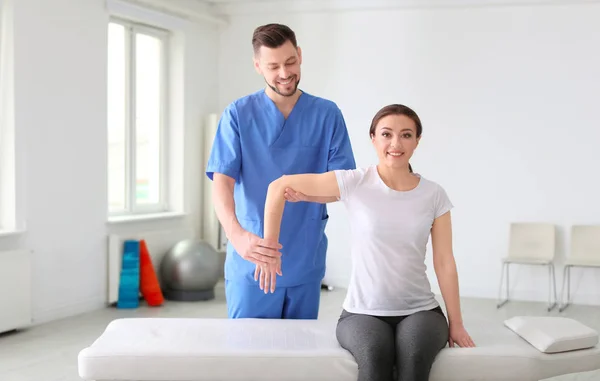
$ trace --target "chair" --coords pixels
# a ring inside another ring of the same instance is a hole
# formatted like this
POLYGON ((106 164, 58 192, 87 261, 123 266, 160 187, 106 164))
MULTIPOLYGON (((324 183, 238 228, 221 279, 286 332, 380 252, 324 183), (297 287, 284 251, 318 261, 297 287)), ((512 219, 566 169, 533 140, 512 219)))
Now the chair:
POLYGON ((563 283, 561 291, 561 306, 559 306, 559 312, 564 311, 570 303, 570 276, 572 267, 593 267, 600 268, 600 226, 586 225, 576 225, 571 227, 571 234, 570 251, 565 263, 563 278, 563 283), (564 300, 564 295, 565 283, 567 287, 567 301, 564 300))
POLYGON ((508 254, 503 260, 502 272, 501 276, 497 308, 500 308, 509 301, 509 264, 537 265, 548 266, 548 279, 549 283, 548 298, 548 311, 551 311, 557 304, 557 296, 554 264, 554 260, 556 248, 556 229, 555 225, 546 223, 512 223, 510 227, 509 247, 508 254), (506 272, 506 299, 501 299, 504 276, 504 272, 506 272), (554 302, 552 302, 552 293, 554 296, 554 302))

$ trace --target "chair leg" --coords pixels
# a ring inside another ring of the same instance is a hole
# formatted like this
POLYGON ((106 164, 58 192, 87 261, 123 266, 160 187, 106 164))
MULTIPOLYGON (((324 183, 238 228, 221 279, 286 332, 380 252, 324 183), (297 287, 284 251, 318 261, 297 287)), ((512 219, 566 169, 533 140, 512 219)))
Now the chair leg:
POLYGON ((564 301, 565 293, 566 278, 567 270, 567 266, 565 266, 563 270, 563 279, 561 288, 559 312, 562 312, 566 306, 565 299, 564 301))
POLYGON ((502 268, 501 274, 499 291, 497 307, 498 309, 500 308, 509 301, 509 262, 504 262, 502 268), (504 273, 506 270, 506 297, 503 301, 502 299, 502 288, 504 277, 504 273))
POLYGON ((550 262, 549 267, 549 276, 548 305, 548 309, 546 310, 551 311, 557 304, 557 298, 556 285, 554 268, 554 264, 550 262), (551 298, 552 292, 554 295, 554 301, 552 304, 552 296, 551 298))
POLYGON ((563 296, 561 296, 562 302, 562 306, 559 307, 559 312, 563 311, 569 306, 570 302, 570 277, 571 267, 570 265, 566 265, 564 269, 563 276, 563 296), (567 289, 567 297, 565 302, 564 298, 564 289, 565 283, 566 281, 567 289))
POLYGON ((569 304, 570 302, 570 286, 571 284, 570 277, 572 266, 569 266, 568 269, 568 275, 567 292, 567 300, 569 304))

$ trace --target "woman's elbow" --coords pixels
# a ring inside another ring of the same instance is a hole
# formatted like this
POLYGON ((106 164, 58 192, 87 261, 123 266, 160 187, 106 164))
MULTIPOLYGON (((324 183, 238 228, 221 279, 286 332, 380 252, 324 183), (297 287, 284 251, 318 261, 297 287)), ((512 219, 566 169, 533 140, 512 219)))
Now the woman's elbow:
POLYGON ((453 254, 452 252, 448 252, 446 253, 439 253, 436 257, 434 254, 434 260, 433 260, 435 268, 444 271, 451 271, 455 269, 456 265, 453 254))
POLYGON ((285 175, 274 180, 269 184, 268 188, 268 192, 271 193, 279 193, 285 189, 287 180, 285 175))

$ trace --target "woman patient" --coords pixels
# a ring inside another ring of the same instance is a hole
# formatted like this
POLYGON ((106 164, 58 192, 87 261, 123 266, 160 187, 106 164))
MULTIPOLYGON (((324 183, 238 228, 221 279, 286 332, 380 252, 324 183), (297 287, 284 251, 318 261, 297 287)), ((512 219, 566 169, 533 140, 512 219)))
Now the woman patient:
MULTIPOLYGON (((473 342, 463 326, 460 308, 457 272, 452 248, 451 203, 445 191, 440 185, 413 172, 409 160, 419 143, 422 131, 420 119, 414 111, 406 106, 394 104, 384 107, 373 118, 369 133, 379 158, 378 165, 352 170, 338 170, 320 174, 304 174, 284 176, 271 183, 268 190, 265 213, 264 238, 278 241, 286 190, 291 189, 307 196, 338 197, 347 207, 351 229, 351 255, 353 264, 350 283, 336 331, 339 344, 351 353, 357 361, 360 381, 381 381, 394 380, 394 372, 401 381, 428 380, 431 367, 437 355, 448 341, 449 346, 474 347, 473 342), (448 320, 434 297, 426 273, 425 257, 427 243, 431 233, 434 267, 448 315, 448 320)), ((257 268, 255 276, 263 289, 274 286, 274 281, 281 268, 277 266, 257 268)))

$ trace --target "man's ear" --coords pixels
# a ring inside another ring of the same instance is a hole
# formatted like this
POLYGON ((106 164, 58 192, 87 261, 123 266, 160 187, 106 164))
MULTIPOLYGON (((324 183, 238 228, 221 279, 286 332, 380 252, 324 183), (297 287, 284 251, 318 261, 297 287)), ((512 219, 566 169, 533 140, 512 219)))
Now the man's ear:
POLYGON ((259 53, 254 53, 253 58, 253 65, 255 69, 258 74, 262 75, 262 72, 260 66, 259 53))
POLYGON ((302 50, 299 45, 297 48, 297 49, 299 64, 302 64, 302 50))

